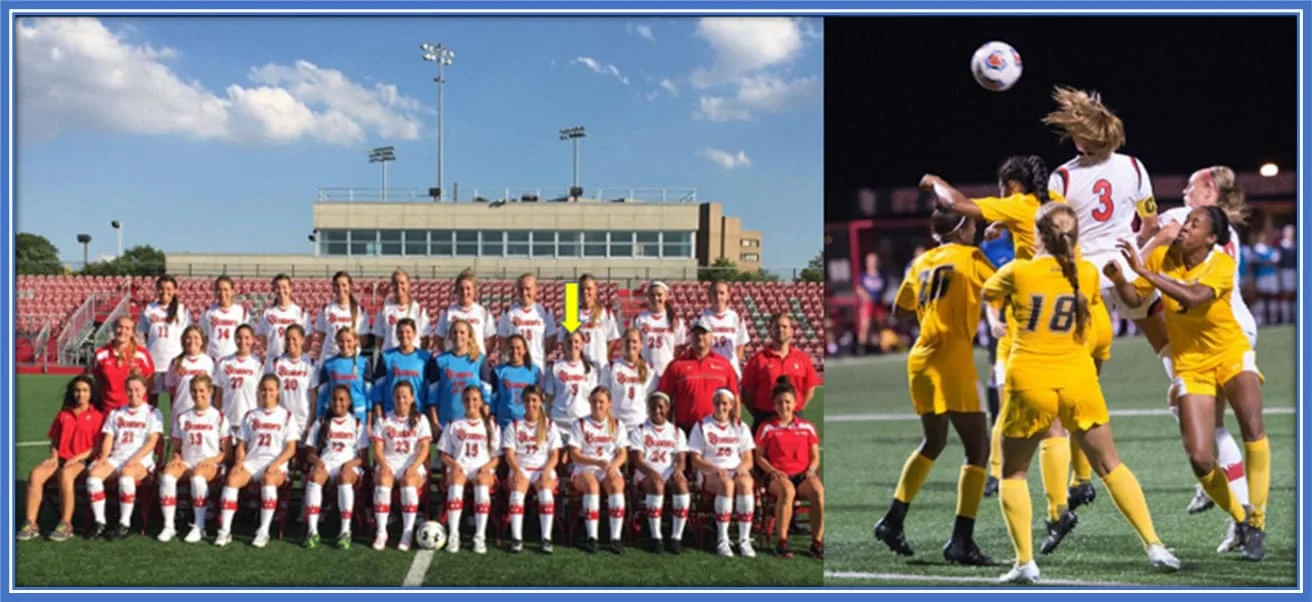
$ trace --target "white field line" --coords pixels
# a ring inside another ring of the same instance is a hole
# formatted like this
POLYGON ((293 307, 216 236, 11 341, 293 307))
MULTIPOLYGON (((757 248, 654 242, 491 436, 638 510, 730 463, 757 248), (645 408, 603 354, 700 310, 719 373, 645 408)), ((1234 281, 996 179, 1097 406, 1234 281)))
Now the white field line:
MULTIPOLYGON (((895 581, 924 583, 983 584, 997 584, 997 578, 980 576, 914 575, 899 573, 886 573, 839 571, 825 571, 824 577, 834 579, 895 581)), ((1070 579, 1049 579, 1041 577, 1037 585, 1056 585, 1090 587, 1116 587, 1131 586, 1136 584, 1093 581, 1070 579)))
POLYGON ((434 550, 420 550, 416 554, 414 559, 406 575, 402 585, 404 587, 418 587, 422 586, 425 575, 433 559, 434 554, 434 550))

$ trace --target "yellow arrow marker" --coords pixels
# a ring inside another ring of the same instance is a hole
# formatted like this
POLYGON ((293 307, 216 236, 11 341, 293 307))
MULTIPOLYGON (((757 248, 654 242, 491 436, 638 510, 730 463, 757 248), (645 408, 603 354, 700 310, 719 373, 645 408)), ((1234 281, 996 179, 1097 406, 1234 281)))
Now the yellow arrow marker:
POLYGON ((560 324, 570 333, 575 332, 581 324, 579 317, 580 306, 578 292, 578 283, 565 283, 564 318, 560 324))

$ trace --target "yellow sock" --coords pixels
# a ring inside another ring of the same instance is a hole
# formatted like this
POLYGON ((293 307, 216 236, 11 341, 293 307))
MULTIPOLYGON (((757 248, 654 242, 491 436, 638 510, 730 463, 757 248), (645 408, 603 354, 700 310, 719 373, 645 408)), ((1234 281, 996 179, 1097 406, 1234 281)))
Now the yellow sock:
POLYGON ((1251 442, 1245 442, 1245 461, 1246 479, 1248 484, 1250 502, 1253 507, 1254 513, 1250 520, 1251 525, 1260 529, 1265 529, 1265 510, 1270 488, 1270 448, 1268 438, 1264 437, 1259 440, 1251 442))
POLYGON ((905 464, 895 492, 895 499, 908 504, 912 502, 927 478, 935 462, 915 451, 909 458, 905 464))
POLYGON ((970 465, 964 465, 961 470, 958 485, 957 506, 956 515, 972 519, 976 518, 978 510, 983 494, 987 479, 987 472, 981 467, 970 465))
POLYGON ((1061 511, 1068 506, 1067 481, 1071 465, 1070 450, 1067 437, 1047 437, 1040 443, 1039 455, 1042 481, 1047 502, 1048 521, 1056 521, 1060 516, 1061 511))
MULTIPOLYGON (((1246 518, 1246 512, 1231 489, 1226 475, 1220 467, 1216 466, 1212 471, 1198 479, 1210 499, 1211 499, 1237 522, 1243 522, 1246 518)), ((1250 497, 1252 487, 1250 482, 1250 497)))
POLYGON ((1104 484, 1110 493, 1116 506, 1139 535, 1145 546, 1161 543, 1155 531, 1143 491, 1137 479, 1127 466, 1122 463, 1102 478, 1104 484))
POLYGON ((1079 485, 1092 481, 1092 467, 1090 462, 1084 451, 1072 436, 1070 439, 1070 449, 1071 463, 1073 471, 1071 484, 1072 486, 1079 485))
POLYGON ((996 479, 1001 479, 1003 462, 1002 455, 1002 445, 1003 435, 1001 418, 994 425, 991 432, 991 443, 988 474, 996 479))
POLYGON ((1027 481, 1023 478, 1018 479, 1005 479, 1000 482, 999 496, 1003 514, 1016 554, 1016 562, 1021 565, 1033 561, 1032 542, 1032 510, 1027 481))

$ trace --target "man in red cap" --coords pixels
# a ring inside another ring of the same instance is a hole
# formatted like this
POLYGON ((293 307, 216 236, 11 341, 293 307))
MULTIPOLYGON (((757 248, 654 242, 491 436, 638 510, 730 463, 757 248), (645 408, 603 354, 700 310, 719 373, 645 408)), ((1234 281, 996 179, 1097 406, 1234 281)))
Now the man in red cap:
POLYGON ((712 350, 710 326, 700 317, 690 323, 691 333, 689 350, 685 355, 671 362, 661 377, 658 389, 671 396, 675 422, 683 431, 690 431, 693 426, 713 411, 713 395, 717 389, 725 388, 737 395, 739 390, 738 378, 732 364, 712 350))

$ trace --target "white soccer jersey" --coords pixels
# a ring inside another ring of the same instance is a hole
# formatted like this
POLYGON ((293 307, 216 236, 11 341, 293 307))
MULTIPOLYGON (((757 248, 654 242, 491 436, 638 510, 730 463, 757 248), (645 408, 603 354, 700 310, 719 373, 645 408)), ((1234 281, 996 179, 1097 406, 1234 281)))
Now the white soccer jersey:
POLYGON ((157 371, 164 371, 172 360, 182 353, 181 333, 191 323, 190 316, 182 302, 178 302, 177 313, 173 321, 168 321, 168 306, 153 301, 142 311, 138 324, 138 329, 146 338, 147 347, 157 371))
POLYGON ((274 460, 284 452, 288 443, 300 440, 301 430, 291 413, 279 405, 271 409, 259 408, 252 410, 245 415, 241 428, 237 433, 237 439, 245 443, 246 454, 244 462, 248 464, 266 465, 274 460))
POLYGON ((736 469, 742 462, 742 454, 755 450, 755 444, 749 428, 742 422, 723 424, 716 422, 713 415, 705 418, 693 427, 688 444, 689 451, 700 454, 703 459, 722 469, 736 469))
POLYGON ((539 443, 537 435, 537 426, 524 420, 515 420, 502 432, 501 448, 514 450, 517 462, 524 469, 530 471, 539 470, 543 468, 547 462, 551 451, 561 449, 562 443, 558 429, 548 424, 546 428, 547 433, 546 442, 539 443))
POLYGON ((500 455, 500 448, 495 444, 501 441, 500 431, 495 423, 491 423, 489 432, 488 424, 480 419, 463 418, 452 422, 445 427, 439 441, 439 450, 449 455, 463 466, 484 466, 494 455, 500 455))
MULTIPOLYGON (((365 434, 365 424, 352 415, 328 418, 329 422, 326 441, 318 453, 319 458, 329 466, 343 464, 359 457, 360 450, 366 449, 369 441, 365 434)), ((314 423, 307 435, 306 441, 309 447, 319 450, 320 446, 318 439, 323 430, 323 418, 314 423)))
POLYGON ((409 306, 401 306, 389 301, 379 311, 373 322, 373 334, 383 340, 382 349, 392 349, 400 346, 396 333, 396 325, 402 318, 409 318, 415 322, 416 328, 416 345, 419 345, 419 338, 427 335, 430 329, 428 312, 416 301, 412 300, 409 306))
MULTIPOLYGON (((1230 302, 1234 315, 1244 332, 1255 335, 1256 331, 1256 324, 1255 319, 1243 298, 1240 285, 1242 278, 1239 266, 1239 243, 1240 239, 1237 232, 1232 226, 1230 230, 1230 242, 1226 245, 1217 247, 1235 260, 1234 286, 1231 291, 1230 302)), ((1168 224, 1175 223, 1183 224, 1187 219, 1190 209, 1186 207, 1177 207, 1164 212, 1159 215, 1159 225, 1164 227, 1168 224)))
POLYGON ((592 459, 609 461, 614 459, 617 451, 628 447, 629 437, 623 424, 616 420, 613 430, 607 421, 597 422, 590 416, 575 420, 568 445, 579 450, 584 457, 592 459))
MULTIPOLYGON (((352 313, 349 304, 344 307, 331 302, 321 310, 315 328, 316 332, 324 334, 324 338, 319 358, 330 358, 338 353, 336 334, 340 329, 352 327, 352 313)), ((359 306, 353 328, 357 335, 362 335, 368 333, 368 317, 365 313, 363 306, 359 306)))
POLYGON ((659 315, 655 315, 648 311, 643 311, 634 320, 633 324, 642 334, 643 345, 642 356, 653 368, 659 376, 675 357, 675 347, 686 343, 687 335, 683 322, 678 323, 675 328, 671 329, 667 320, 668 312, 659 315))
POLYGON ((1129 271, 1116 248, 1117 240, 1134 238, 1133 223, 1139 203, 1154 196, 1149 173, 1134 157, 1115 152, 1105 161, 1097 163, 1078 157, 1069 161, 1054 171, 1050 177, 1049 188, 1061 193, 1076 212, 1079 220, 1080 246, 1085 258, 1100 268, 1113 259, 1121 263, 1123 271, 1129 271))
POLYGON ((648 418, 647 401, 649 393, 656 389, 658 382, 655 370, 648 366, 645 381, 639 373, 638 366, 622 358, 614 361, 605 372, 601 384, 610 391, 612 402, 612 414, 629 428, 643 424, 648 418))
MULTIPOLYGON (((586 308, 580 308, 579 319, 581 324, 577 330, 582 336, 584 344, 583 355, 596 365, 606 366, 610 361, 609 344, 620 338, 618 323, 612 312, 604 308, 596 326, 591 325, 592 317, 591 310, 586 308)), ((557 328, 558 338, 562 339, 571 333, 562 328, 557 328)))
POLYGON ((172 415, 178 415, 190 409, 195 405, 190 389, 191 383, 194 377, 203 374, 213 377, 215 368, 215 360, 208 355, 200 354, 199 355, 183 357, 178 368, 170 366, 165 377, 165 385, 171 393, 171 411, 172 415))
MULTIPOLYGON (((382 442, 385 460, 393 470, 409 465, 415 461, 420 441, 432 439, 432 431, 426 418, 416 413, 413 427, 410 426, 410 417, 400 418, 393 413, 389 413, 375 422, 371 440, 382 442)), ((421 463, 428 459, 422 458, 421 463)))
POLYGON ((556 336, 557 326, 550 311, 540 304, 536 303, 526 309, 516 302, 512 307, 501 315, 498 321, 496 334, 504 339, 518 333, 526 340, 533 363, 541 369, 545 369, 546 362, 545 351, 545 341, 547 337, 556 336))
POLYGON ((250 323, 250 318, 247 309, 242 305, 235 303, 225 310, 216 304, 210 306, 201 316, 201 327, 208 341, 207 354, 216 359, 223 358, 236 352, 235 332, 238 326, 250 323))
POLYGON ((216 389, 222 393, 222 403, 223 411, 229 422, 235 427, 240 425, 246 414, 257 407, 259 379, 263 374, 263 367, 258 357, 252 354, 242 358, 235 355, 228 356, 219 361, 215 368, 214 377, 216 389))
POLYGON ((265 372, 278 376, 280 380, 280 391, 279 400, 281 406, 291 411, 298 424, 308 424, 311 411, 316 400, 313 391, 317 378, 317 371, 306 355, 294 360, 284 355, 273 362, 265 372))
POLYGON ((203 411, 194 408, 177 415, 172 427, 171 438, 181 441, 181 455, 183 462, 192 467, 203 460, 218 456, 222 451, 222 443, 231 437, 230 425, 223 413, 215 408, 211 407, 203 411))
POLYGON ((738 358, 737 348, 746 345, 750 340, 747 328, 737 312, 731 308, 727 308, 723 313, 716 313, 709 308, 702 311, 700 318, 710 326, 712 337, 712 349, 731 363, 740 379, 743 371, 738 358))
POLYGON ((544 392, 549 397, 551 409, 550 416, 553 421, 569 423, 590 413, 589 397, 592 390, 598 386, 600 376, 595 366, 589 369, 582 360, 573 363, 563 360, 557 360, 544 375, 544 392))
MULTIPOLYGON (((434 326, 432 335, 445 339, 448 335, 451 324, 458 320, 467 321, 471 326, 481 355, 487 355, 486 339, 496 335, 496 326, 491 311, 476 303, 468 307, 464 307, 453 304, 443 311, 434 326)), ((454 346, 448 341, 444 350, 452 350, 454 346)))
POLYGON ((306 330, 306 335, 310 333, 311 327, 308 316, 305 311, 293 303, 286 307, 270 306, 265 310, 257 328, 257 334, 266 338, 265 345, 265 357, 271 359, 280 357, 286 353, 285 335, 287 327, 294 324, 299 325, 306 330))
POLYGON ((665 472, 673 467, 677 454, 688 452, 688 442, 684 432, 671 422, 667 421, 662 426, 657 426, 648 421, 630 432, 629 441, 629 449, 640 452, 644 462, 659 472, 665 472))
MULTIPOLYGON (((144 448, 150 435, 163 433, 163 420, 161 411, 145 403, 135 409, 130 406, 124 406, 111 412, 103 424, 102 433, 112 436, 110 459, 115 465, 120 464, 140 451, 144 448)), ((142 462, 148 465, 153 463, 152 456, 148 455, 142 462)))

